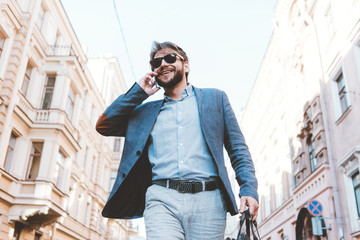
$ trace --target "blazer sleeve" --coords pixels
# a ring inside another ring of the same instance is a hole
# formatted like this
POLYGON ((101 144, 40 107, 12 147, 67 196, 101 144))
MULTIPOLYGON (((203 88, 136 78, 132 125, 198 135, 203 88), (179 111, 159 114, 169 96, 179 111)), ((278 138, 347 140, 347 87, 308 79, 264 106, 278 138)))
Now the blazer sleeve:
POLYGON ((254 198, 259 202, 257 190, 258 184, 256 179, 254 166, 249 150, 239 126, 235 115, 228 99, 227 95, 223 92, 224 121, 225 128, 224 129, 224 144, 230 158, 232 166, 236 174, 236 178, 240 186, 240 196, 250 196, 254 198))
POLYGON ((106 136, 125 136, 128 121, 131 115, 131 112, 146 99, 149 97, 145 91, 136 83, 124 94, 119 96, 101 115, 97 121, 96 125, 96 129, 99 134, 106 136))

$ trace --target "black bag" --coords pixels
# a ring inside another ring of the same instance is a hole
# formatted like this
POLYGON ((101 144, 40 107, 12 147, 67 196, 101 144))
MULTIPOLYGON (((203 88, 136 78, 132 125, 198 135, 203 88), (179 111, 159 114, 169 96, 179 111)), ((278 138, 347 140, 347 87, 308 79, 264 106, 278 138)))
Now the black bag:
POLYGON ((251 240, 250 236, 250 228, 253 238, 253 240, 261 240, 257 227, 257 225, 256 221, 251 221, 251 216, 249 210, 247 209, 242 215, 240 221, 240 228, 238 233, 237 240, 251 240), (242 227, 244 223, 245 221, 246 228, 246 232, 242 232, 242 227))

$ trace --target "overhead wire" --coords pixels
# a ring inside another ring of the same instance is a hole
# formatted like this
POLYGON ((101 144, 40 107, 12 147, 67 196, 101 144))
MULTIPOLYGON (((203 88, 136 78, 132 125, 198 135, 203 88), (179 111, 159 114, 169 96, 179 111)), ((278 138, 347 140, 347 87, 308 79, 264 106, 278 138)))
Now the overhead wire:
POLYGON ((117 19, 117 20, 120 30, 124 44, 126 52, 130 66, 133 77, 136 82, 136 78, 133 66, 129 52, 126 40, 122 27, 118 11, 117 9, 115 0, 113 0, 113 4, 117 19))

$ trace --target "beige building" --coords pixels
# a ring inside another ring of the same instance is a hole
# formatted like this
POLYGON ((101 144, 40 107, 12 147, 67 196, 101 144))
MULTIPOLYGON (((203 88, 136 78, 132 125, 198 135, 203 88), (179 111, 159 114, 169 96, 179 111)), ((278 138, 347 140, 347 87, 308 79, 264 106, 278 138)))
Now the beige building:
POLYGON ((136 232, 129 221, 121 220, 111 220, 102 218, 101 211, 107 199, 122 149, 121 138, 102 138, 93 128, 98 117, 109 103, 126 89, 118 62, 113 58, 100 58, 89 61, 84 53, 67 17, 60 0, 1 0, 0 5, 0 239, 14 239, 18 240, 49 239, 57 240, 72 239, 127 239, 136 232), (97 61, 97 68, 90 64, 97 61), (102 75, 97 74, 102 70, 102 75))
POLYGON ((359 173, 360 141, 360 0, 279 0, 275 8, 274 31, 249 100, 241 119, 241 125, 254 160, 259 181, 260 206, 259 215, 259 231, 263 239, 360 239, 360 177, 359 173), (316 200, 322 206, 314 204, 316 200))

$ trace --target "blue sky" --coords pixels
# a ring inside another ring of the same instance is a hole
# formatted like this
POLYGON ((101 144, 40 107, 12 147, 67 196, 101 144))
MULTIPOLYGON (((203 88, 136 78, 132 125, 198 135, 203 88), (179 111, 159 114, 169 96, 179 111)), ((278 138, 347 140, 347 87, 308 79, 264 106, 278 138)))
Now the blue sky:
MULTIPOLYGON (((119 60, 128 88, 150 70, 148 61, 152 41, 171 41, 182 47, 187 53, 189 57, 190 69, 189 81, 196 87, 213 87, 225 90, 234 109, 237 114, 245 106, 259 69, 273 30, 272 22, 276 0, 224 0, 220 1, 210 0, 184 0, 180 1, 164 0, 115 0, 123 31, 134 70, 133 74, 129 63, 119 25, 116 18, 113 0, 61 0, 81 44, 88 46, 88 57, 96 57, 110 51, 119 60)), ((161 98, 162 94, 158 92, 154 98, 161 98)))

